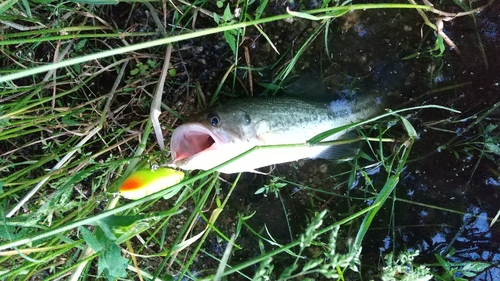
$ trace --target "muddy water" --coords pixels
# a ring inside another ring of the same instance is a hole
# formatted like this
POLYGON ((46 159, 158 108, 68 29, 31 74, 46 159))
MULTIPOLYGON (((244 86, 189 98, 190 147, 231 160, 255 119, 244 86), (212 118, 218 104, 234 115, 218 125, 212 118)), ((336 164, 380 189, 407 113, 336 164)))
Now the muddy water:
MULTIPOLYGON (((460 110, 460 114, 437 110, 421 110, 410 113, 406 116, 416 128, 419 136, 395 192, 397 199, 392 207, 389 203, 378 214, 364 242, 361 279, 375 278, 383 265, 383 255, 404 250, 419 250, 418 263, 433 264, 433 272, 439 275, 444 273, 435 256, 440 255, 456 269, 455 277, 466 277, 459 264, 465 262, 486 262, 492 265, 468 277, 477 280, 497 280, 500 275, 500 233, 498 223, 490 226, 491 220, 500 209, 500 177, 498 160, 499 130, 500 111, 494 107, 500 100, 500 10, 496 4, 472 17, 461 17, 445 23, 443 31, 458 48, 445 47, 444 51, 434 50, 436 37, 434 32, 422 24, 422 20, 415 11, 381 10, 358 12, 337 20, 330 25, 327 45, 330 53, 326 54, 323 33, 311 44, 297 66, 297 74, 301 76, 300 69, 322 69, 326 88, 334 92, 362 93, 366 92, 389 93, 402 104, 394 104, 395 108, 432 104, 437 104, 460 110)), ((361 176, 353 187, 346 185, 346 176, 333 176, 350 169, 349 164, 335 164, 321 159, 277 166, 273 173, 293 182, 281 191, 282 200, 251 194, 269 180, 268 176, 247 175, 233 195, 236 203, 231 207, 245 213, 257 212, 248 223, 259 230, 265 224, 274 238, 283 243, 291 240, 305 225, 305 217, 313 215, 314 210, 327 209, 331 211, 330 219, 334 221, 343 218, 357 208, 367 206, 366 202, 345 199, 342 195, 363 198, 366 186, 361 176), (300 189, 304 184, 311 189, 300 189)), ((319 22, 298 22, 292 24, 276 23, 266 27, 275 39, 279 50, 290 50, 288 42, 293 41, 298 46, 318 27, 319 22)), ((267 65, 266 59, 275 58, 262 46, 254 53, 255 65, 267 65)), ((246 250, 235 254, 235 261, 257 254, 258 248, 248 243, 246 250)), ((347 238, 355 236, 357 229, 353 228, 343 232, 347 238)), ((381 181, 386 176, 379 170, 370 170, 381 181)))

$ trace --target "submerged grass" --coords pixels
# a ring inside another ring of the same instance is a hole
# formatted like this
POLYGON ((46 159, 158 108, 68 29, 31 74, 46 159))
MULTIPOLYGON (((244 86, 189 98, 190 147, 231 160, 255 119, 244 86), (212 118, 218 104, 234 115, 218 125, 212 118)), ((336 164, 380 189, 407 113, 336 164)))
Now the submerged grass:
MULTIPOLYGON (((211 171, 190 174, 180 183, 167 189, 135 201, 127 201, 117 195, 118 188, 125 178, 137 169, 167 162, 168 152, 159 151, 153 131, 150 107, 157 85, 161 72, 167 79, 167 94, 161 107, 166 113, 159 117, 167 137, 181 116, 195 109, 193 100, 212 105, 226 88, 226 79, 232 79, 231 90, 241 87, 239 71, 261 75, 262 68, 253 68, 250 61, 240 62, 238 51, 251 27, 258 26, 258 31, 268 42, 273 41, 262 25, 287 19, 324 21, 301 43, 298 52, 276 64, 280 70, 270 84, 278 87, 296 68, 297 62, 329 22, 350 10, 379 9, 417 9, 431 11, 432 7, 407 4, 374 4, 352 5, 348 2, 295 13, 287 13, 271 16, 264 0, 258 8, 242 2, 243 17, 232 17, 235 6, 227 3, 230 13, 206 1, 153 3, 144 7, 138 2, 108 7, 101 2, 85 1, 61 3, 48 0, 44 6, 36 2, 10 0, 0 4, 1 39, 0 106, 0 274, 3 280, 108 279, 172 280, 185 278, 189 280, 210 279, 218 266, 217 279, 289 280, 306 277, 345 278, 347 273, 360 269, 361 245, 377 212, 392 195, 407 161, 417 133, 404 117, 399 120, 407 132, 407 142, 399 143, 393 154, 374 151, 374 163, 383 166, 387 176, 381 185, 372 185, 374 193, 360 199, 362 203, 342 219, 332 223, 326 210, 317 210, 298 236, 284 243, 273 238, 271 234, 246 223, 253 216, 238 213, 227 228, 220 219, 241 176, 232 180, 229 190, 225 190, 218 174, 211 171), (221 32, 232 53, 218 53, 209 59, 220 56, 230 57, 230 63, 223 75, 206 66, 204 71, 187 70, 186 65, 201 56, 192 40, 201 45, 220 45, 221 39, 211 39, 221 32), (237 262, 221 258, 220 251, 210 250, 207 245, 232 246, 232 255, 248 245, 237 241, 243 231, 249 233, 261 251, 237 262), (349 225, 357 225, 356 237, 343 249, 337 250, 339 230, 349 225), (169 71, 160 71, 166 44, 173 44, 176 54, 165 67, 169 71), (205 78, 211 85, 203 93, 198 86, 205 78), (306 252, 312 248, 320 249, 313 257, 306 252), (160 16, 150 20, 149 13, 160 16), (236 240, 229 239, 234 232, 236 240)), ((348 174, 364 174, 366 182, 375 182, 356 164, 348 174)), ((368 121, 373 124, 380 118, 397 116, 401 109, 368 121)), ((311 145, 321 145, 320 140, 335 130, 311 140, 311 145)), ((386 137, 382 132, 375 137, 378 148, 386 137)), ((425 109, 433 106, 426 105, 409 109, 425 109)))

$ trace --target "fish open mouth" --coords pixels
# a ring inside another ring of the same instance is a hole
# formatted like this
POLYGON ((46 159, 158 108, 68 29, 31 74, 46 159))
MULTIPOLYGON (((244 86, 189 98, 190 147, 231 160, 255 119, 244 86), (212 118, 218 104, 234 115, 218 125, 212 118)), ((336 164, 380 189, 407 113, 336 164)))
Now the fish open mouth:
POLYGON ((214 148, 217 143, 221 141, 215 134, 203 126, 198 124, 184 124, 175 129, 172 136, 171 143, 171 151, 174 162, 187 158, 202 152, 209 149, 214 148))

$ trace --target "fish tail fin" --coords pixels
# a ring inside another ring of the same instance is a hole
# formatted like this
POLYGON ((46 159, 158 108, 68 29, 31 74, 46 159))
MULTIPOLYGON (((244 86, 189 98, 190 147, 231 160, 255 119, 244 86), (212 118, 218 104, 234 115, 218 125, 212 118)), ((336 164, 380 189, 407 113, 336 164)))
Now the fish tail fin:
POLYGON ((352 131, 346 133, 339 138, 330 146, 314 158, 331 159, 338 159, 351 158, 357 155, 360 150, 362 145, 362 141, 359 135, 352 131))

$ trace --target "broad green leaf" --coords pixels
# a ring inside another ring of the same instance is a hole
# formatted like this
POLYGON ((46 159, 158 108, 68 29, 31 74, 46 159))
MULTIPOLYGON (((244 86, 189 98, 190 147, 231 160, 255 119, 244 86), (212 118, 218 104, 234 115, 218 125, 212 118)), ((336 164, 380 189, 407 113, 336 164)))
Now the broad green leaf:
POLYGON ((400 117, 407 132, 410 138, 416 138, 417 136, 416 130, 414 128, 408 120, 402 116, 398 116, 400 117))
POLYGON ((98 274, 100 275, 104 272, 108 280, 115 280, 118 278, 123 278, 127 277, 127 272, 126 270, 128 262, 128 259, 121 257, 121 250, 119 246, 115 243, 111 243, 101 256, 99 256, 98 265, 98 274))
POLYGON ((235 56, 237 53, 237 47, 235 35, 231 34, 233 33, 229 31, 225 31, 223 34, 225 39, 232 51, 235 56))
POLYGON ((229 4, 228 3, 226 7, 223 15, 222 18, 226 23, 230 21, 234 18, 234 16, 231 11, 230 8, 229 4))
POLYGON ((103 235, 99 238, 104 240, 115 241, 116 239, 116 237, 109 226, 105 223, 101 221, 97 221, 97 225, 98 225, 100 230, 103 235))
MULTIPOLYGON (((147 216, 143 215, 125 216, 116 215, 112 215, 102 219, 102 220, 99 221, 111 227, 122 227, 129 226, 145 218, 147 216)), ((96 225, 98 224, 97 222, 96 225)))
MULTIPOLYGON (((478 273, 483 271, 489 267, 493 265, 492 264, 485 262, 468 262, 462 269, 462 270, 467 271, 478 273)), ((475 276, 477 274, 475 274, 471 276, 475 276)))
POLYGON ((213 13, 213 17, 214 21, 218 24, 220 24, 220 17, 217 13, 213 13))
POLYGON ((96 236, 83 226, 81 226, 80 225, 79 230, 84 240, 95 252, 99 252, 103 250, 104 247, 103 247, 102 243, 100 243, 96 236))

